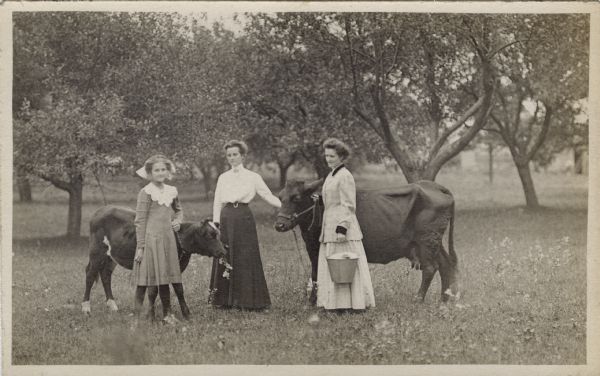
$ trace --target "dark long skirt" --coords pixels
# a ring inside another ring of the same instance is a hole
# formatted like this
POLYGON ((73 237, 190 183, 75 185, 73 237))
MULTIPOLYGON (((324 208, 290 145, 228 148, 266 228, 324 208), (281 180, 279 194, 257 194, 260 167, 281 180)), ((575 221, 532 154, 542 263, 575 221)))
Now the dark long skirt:
POLYGON ((237 208, 229 204, 222 209, 220 222, 221 238, 222 243, 228 246, 227 260, 233 268, 228 278, 222 277, 226 267, 219 264, 218 260, 214 258, 211 276, 209 302, 215 306, 232 307, 247 309, 261 309, 269 307, 271 303, 261 260, 254 216, 248 206, 240 204, 237 208))

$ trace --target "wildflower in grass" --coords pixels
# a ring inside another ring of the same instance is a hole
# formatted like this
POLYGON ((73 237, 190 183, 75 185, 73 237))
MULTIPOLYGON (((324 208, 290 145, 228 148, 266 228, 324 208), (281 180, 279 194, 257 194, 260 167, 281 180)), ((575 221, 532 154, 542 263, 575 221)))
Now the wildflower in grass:
POLYGON ((216 288, 210 289, 210 287, 208 291, 209 293, 208 301, 210 305, 214 300, 215 295, 217 291, 217 289, 216 288))
POLYGON ((449 309, 447 305, 441 305, 439 308, 440 316, 443 318, 448 318, 450 313, 449 309))
POLYGON ((307 292, 311 292, 313 288, 314 286, 315 288, 317 283, 312 281, 312 277, 311 279, 310 277, 307 283, 306 288, 307 292))
POLYGON ((313 325, 317 324, 320 320, 320 319, 317 313, 313 314, 308 318, 308 323, 312 325, 313 325))
POLYGON ((391 336, 395 334, 395 330, 394 326, 389 320, 385 319, 375 324, 375 329, 378 333, 379 334, 385 336, 391 336))
POLYGON ((514 245, 513 241, 508 237, 505 237, 500 243, 500 247, 504 249, 508 249, 513 247, 514 245))

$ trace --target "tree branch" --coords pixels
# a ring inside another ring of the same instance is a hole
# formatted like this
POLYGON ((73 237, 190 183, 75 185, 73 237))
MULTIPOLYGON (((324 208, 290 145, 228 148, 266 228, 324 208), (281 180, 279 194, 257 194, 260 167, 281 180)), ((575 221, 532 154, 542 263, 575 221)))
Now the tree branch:
POLYGON ((375 109, 375 110, 380 121, 379 122, 384 142, 388 143, 394 143, 394 138, 392 134, 384 107, 383 103, 382 103, 378 94, 378 90, 382 90, 380 86, 378 86, 371 88, 371 95, 375 109))
MULTIPOLYGON (((501 135, 501 131, 497 129, 491 128, 485 128, 481 129, 487 131, 485 132, 495 133, 501 135)), ((490 116, 493 116, 491 113, 490 116)))
POLYGON ((509 123, 507 123, 507 128, 509 128, 510 134, 512 139, 518 146, 518 141, 516 137, 521 122, 520 117, 521 112, 523 107, 523 101, 525 97, 524 93, 519 93, 517 108, 516 112, 515 112, 512 124, 512 126, 508 126, 509 123))
POLYGON ((358 107, 356 104, 353 108, 354 112, 373 129, 378 136, 383 140, 384 140, 384 136, 381 130, 376 125, 374 120, 367 115, 363 110, 358 107))
POLYGON ((527 40, 515 40, 515 41, 508 43, 498 48, 491 53, 488 57, 488 59, 491 59, 498 53, 502 50, 508 47, 517 43, 521 43, 529 41, 527 40))
POLYGON ((482 61, 485 61, 485 55, 479 45, 477 41, 474 37, 473 35, 473 31, 471 27, 466 21, 467 20, 463 19, 463 24, 468 28, 469 32, 467 36, 470 40, 478 55, 482 61))
POLYGON ((446 129, 438 139, 432 149, 430 155, 435 156, 439 151, 450 135, 460 128, 468 119, 476 113, 478 109, 482 106, 484 97, 481 97, 450 127, 446 129))
POLYGON ((515 143, 511 139, 510 134, 508 130, 502 122, 492 113, 490 113, 490 117, 496 124, 498 128, 498 132, 502 138, 504 142, 511 152, 511 154, 516 155, 520 155, 519 152, 515 147, 515 143))
POLYGON ((386 78, 388 77, 396 65, 399 54, 399 44, 396 40, 395 46, 395 50, 393 59, 391 64, 389 68, 386 72, 385 74, 386 78))
POLYGON ((50 175, 40 172, 35 171, 34 174, 47 181, 51 183, 56 187, 60 189, 65 191, 70 192, 72 188, 70 183, 66 181, 62 180, 50 175))
POLYGON ((525 146, 525 150, 527 149, 531 140, 533 136, 533 126, 537 121, 537 119, 539 111, 540 106, 539 105, 539 101, 536 101, 536 107, 534 111, 533 117, 527 122, 527 131, 525 135, 525 140, 524 144, 525 146))
POLYGON ((542 129, 536 141, 533 146, 529 151, 526 156, 527 160, 531 160, 535 155, 544 142, 548 133, 550 127, 551 119, 553 112, 553 108, 545 103, 544 104, 546 110, 544 118, 544 121, 542 125, 542 129))

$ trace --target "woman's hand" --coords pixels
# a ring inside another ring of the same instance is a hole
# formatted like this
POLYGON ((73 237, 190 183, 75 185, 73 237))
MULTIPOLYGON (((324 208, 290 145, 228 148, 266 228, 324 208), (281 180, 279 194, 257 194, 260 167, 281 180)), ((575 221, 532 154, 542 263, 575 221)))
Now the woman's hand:
POLYGON ((346 239, 347 228, 343 227, 345 226, 338 225, 335 232, 336 234, 336 238, 337 242, 344 242, 348 239, 346 239))
POLYGON ((172 222, 172 227, 175 232, 178 232, 180 229, 180 223, 175 221, 172 222))
POLYGON ((144 250, 143 248, 138 248, 136 251, 135 258, 134 256, 134 261, 140 263, 142 259, 144 250))
POLYGON ((317 193, 312 193, 314 194, 310 194, 312 195, 310 196, 313 201, 318 201, 320 197, 321 196, 317 193))

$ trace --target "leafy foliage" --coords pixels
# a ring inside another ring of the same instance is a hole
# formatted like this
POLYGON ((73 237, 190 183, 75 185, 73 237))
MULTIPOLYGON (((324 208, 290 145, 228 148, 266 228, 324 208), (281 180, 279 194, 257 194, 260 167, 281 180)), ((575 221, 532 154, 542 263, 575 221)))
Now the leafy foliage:
POLYGON ((275 49, 291 67, 286 72, 300 71, 287 88, 296 96, 292 102, 299 109, 311 92, 315 98, 312 102, 325 110, 319 114, 324 120, 322 130, 330 134, 340 132, 364 150, 372 150, 380 158, 388 153, 397 160, 409 181, 423 177, 433 180, 441 165, 464 148, 482 126, 492 92, 490 67, 486 56, 489 40, 485 24, 480 32, 467 30, 463 24, 482 22, 476 18, 470 19, 446 15, 423 15, 392 13, 283 13, 275 15, 254 15, 250 29, 255 32, 251 35, 260 42, 275 49), (460 91, 463 86, 480 87, 482 99, 477 101, 468 100, 460 91), (475 127, 462 127, 469 118, 476 115, 475 127), (442 148, 452 133, 461 135, 442 148), (356 133, 357 124, 363 125, 360 130, 356 133), (471 38, 463 37, 466 32, 471 38))
POLYGON ((500 136, 510 151, 521 178, 528 206, 537 208, 538 204, 528 163, 536 158, 541 164, 548 163, 554 153, 565 148, 570 140, 584 141, 587 130, 586 121, 582 122, 575 120, 581 109, 581 100, 588 96, 589 17, 585 15, 504 15, 497 20, 498 25, 508 42, 507 47, 498 52, 498 73, 501 83, 497 92, 497 100, 491 114, 491 125, 489 129, 500 136), (549 137, 552 141, 547 143, 549 137))

